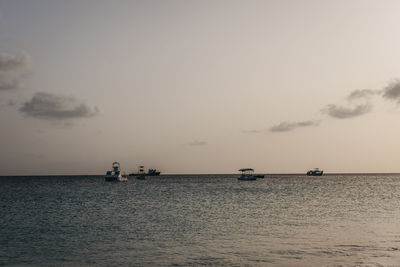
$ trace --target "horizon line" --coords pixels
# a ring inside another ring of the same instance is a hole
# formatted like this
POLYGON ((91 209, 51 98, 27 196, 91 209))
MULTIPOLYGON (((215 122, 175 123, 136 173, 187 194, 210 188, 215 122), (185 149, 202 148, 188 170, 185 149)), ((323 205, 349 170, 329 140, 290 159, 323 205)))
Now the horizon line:
MULTIPOLYGON (((54 176, 104 176, 104 174, 14 174, 12 175, 0 175, 0 177, 39 177, 43 176, 47 177, 54 176)), ((324 172, 323 176, 336 175, 373 175, 386 174, 384 175, 393 174, 399 174, 400 176, 400 172, 338 172, 326 173, 324 172)), ((177 175, 239 175, 239 173, 163 173, 158 176, 177 175)), ((256 174, 271 175, 308 175, 305 173, 258 173, 256 174)))

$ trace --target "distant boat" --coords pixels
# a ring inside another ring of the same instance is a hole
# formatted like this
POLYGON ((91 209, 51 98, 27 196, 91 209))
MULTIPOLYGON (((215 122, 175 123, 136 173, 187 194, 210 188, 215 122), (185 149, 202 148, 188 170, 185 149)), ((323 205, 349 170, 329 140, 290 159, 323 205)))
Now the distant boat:
POLYGON ((129 180, 127 178, 122 176, 121 173, 120 166, 119 162, 113 162, 112 166, 112 170, 106 172, 105 181, 113 181, 117 182, 119 181, 121 182, 129 180))
POLYGON ((139 166, 138 171, 137 173, 130 173, 129 176, 135 176, 137 180, 138 179, 141 180, 145 180, 146 174, 144 171, 144 166, 139 166))
POLYGON ((161 172, 156 170, 157 169, 149 169, 147 173, 146 172, 146 176, 159 176, 161 172))
POLYGON ((255 176, 253 177, 260 178, 264 178, 264 175, 258 174, 256 174, 252 176, 255 176))
POLYGON ((148 173, 144 172, 144 166, 139 166, 138 172, 136 173, 130 173, 129 176, 136 176, 137 179, 145 180, 145 176, 159 176, 161 172, 156 170, 157 169, 148 169, 148 173))
POLYGON ((238 180, 248 181, 252 180, 256 180, 258 178, 254 176, 254 169, 250 168, 243 168, 238 170, 241 172, 240 178, 239 176, 238 180))
POLYGON ((145 177, 146 175, 144 171, 144 166, 139 166, 139 170, 137 174, 136 173, 136 178, 140 180, 145 180, 145 177))
POLYGON ((316 168, 312 170, 310 170, 307 172, 307 176, 322 176, 323 174, 323 170, 318 170, 320 169, 316 168))

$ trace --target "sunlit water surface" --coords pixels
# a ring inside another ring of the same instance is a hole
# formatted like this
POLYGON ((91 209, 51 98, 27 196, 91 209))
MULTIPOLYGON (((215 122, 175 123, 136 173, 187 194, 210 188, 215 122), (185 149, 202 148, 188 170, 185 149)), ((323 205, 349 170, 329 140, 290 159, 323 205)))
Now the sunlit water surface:
POLYGON ((104 182, 101 176, 53 177, 0 177, 0 265, 51 266, 55 265, 152 266, 222 265, 233 266, 400 266, 400 175, 328 175, 321 177, 307 177, 303 175, 271 175, 256 181, 238 181, 235 175, 182 175, 150 177, 143 181, 131 179, 126 183, 116 183, 104 182))

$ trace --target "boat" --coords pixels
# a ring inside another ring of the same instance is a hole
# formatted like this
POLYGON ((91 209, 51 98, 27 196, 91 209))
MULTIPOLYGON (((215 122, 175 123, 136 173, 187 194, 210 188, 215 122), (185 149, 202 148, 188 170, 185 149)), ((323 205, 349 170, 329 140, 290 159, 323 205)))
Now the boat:
POLYGON ((148 169, 148 171, 146 175, 147 176, 159 176, 161 172, 156 170, 157 169, 148 169))
POLYGON ((129 180, 121 174, 120 166, 119 162, 113 162, 112 166, 112 170, 106 172, 105 179, 105 181, 110 181, 121 182, 129 180))
POLYGON ((157 169, 148 169, 148 173, 144 172, 144 166, 139 166, 138 171, 139 172, 134 173, 130 173, 129 176, 136 176, 137 180, 138 179, 144 180, 146 176, 159 176, 161 172, 156 170, 157 169))
POLYGON ((144 166, 139 166, 139 169, 137 174, 135 175, 137 179, 141 180, 145 180, 146 174, 144 171, 144 166))
POLYGON ((239 176, 238 180, 248 181, 252 180, 256 180, 258 178, 254 176, 254 169, 250 168, 243 168, 238 170, 241 172, 240 178, 239 176))
POLYGON ((256 174, 252 176, 255 176, 253 177, 260 178, 264 178, 264 175, 258 174, 256 174))
POLYGON ((322 176, 323 174, 323 170, 318 170, 320 169, 316 168, 312 170, 310 170, 307 172, 307 176, 322 176))

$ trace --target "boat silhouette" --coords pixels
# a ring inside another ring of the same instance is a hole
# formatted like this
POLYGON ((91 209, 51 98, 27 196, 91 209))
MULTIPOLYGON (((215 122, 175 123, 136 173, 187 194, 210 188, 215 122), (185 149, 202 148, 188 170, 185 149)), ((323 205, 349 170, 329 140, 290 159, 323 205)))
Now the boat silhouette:
POLYGON ((112 170, 106 172, 105 179, 105 181, 116 182, 120 182, 129 180, 126 177, 122 176, 120 168, 120 166, 119 162, 113 162, 112 166, 112 170))
POLYGON ((320 169, 316 168, 312 170, 310 170, 307 172, 307 176, 322 176, 323 174, 323 170, 318 170, 320 169))
POLYGON ((257 178, 254 174, 254 169, 250 168, 243 168, 238 170, 241 172, 240 178, 239 176, 238 180, 247 181, 256 180, 257 178))

